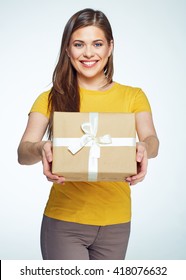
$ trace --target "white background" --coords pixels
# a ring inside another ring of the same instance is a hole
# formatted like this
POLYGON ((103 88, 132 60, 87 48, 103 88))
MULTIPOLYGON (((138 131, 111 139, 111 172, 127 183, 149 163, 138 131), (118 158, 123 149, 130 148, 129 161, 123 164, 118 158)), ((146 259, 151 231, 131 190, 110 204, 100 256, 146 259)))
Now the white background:
POLYGON ((66 1, 58 0, 5 0, 0 0, 0 58, 1 102, 0 118, 1 124, 1 143, 0 222, 0 259, 41 259, 39 236, 41 219, 51 186, 46 180, 42 173, 42 167, 40 163, 32 166, 20 166, 17 162, 17 147, 26 125, 27 115, 34 100, 41 92, 50 88, 52 75, 58 56, 63 28, 70 16, 78 10, 89 7, 102 10, 108 17, 111 23, 115 39, 115 71, 114 80, 121 83, 140 87, 145 91, 152 106, 154 121, 161 144, 158 158, 149 161, 148 174, 144 182, 132 187, 133 210, 132 225, 132 231, 127 256, 127 260, 154 259, 186 259, 186 218, 185 145, 186 141, 185 122, 186 93, 185 89, 186 57, 185 53, 186 47, 185 31, 186 23, 186 1, 182 0, 88 0, 82 1, 70 0, 66 1))

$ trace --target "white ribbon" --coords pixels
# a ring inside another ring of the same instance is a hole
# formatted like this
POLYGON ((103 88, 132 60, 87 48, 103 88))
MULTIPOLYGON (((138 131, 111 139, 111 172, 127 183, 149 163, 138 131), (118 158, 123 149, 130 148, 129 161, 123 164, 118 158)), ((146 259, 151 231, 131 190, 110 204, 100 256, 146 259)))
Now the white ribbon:
MULTIPOLYGON (((109 144, 108 142, 107 147, 113 147, 131 146, 135 146, 136 142, 136 139, 131 137, 123 138, 118 138, 112 137, 112 143, 109 144)), ((77 151, 79 146, 77 144, 80 138, 53 138, 53 146, 60 147, 77 146, 77 151)), ((84 146, 87 147, 91 147, 91 142, 89 142, 84 146)), ((99 140, 99 146, 101 147, 105 145, 103 144, 101 144, 99 140)), ((99 138, 101 138, 100 136, 99 138)))

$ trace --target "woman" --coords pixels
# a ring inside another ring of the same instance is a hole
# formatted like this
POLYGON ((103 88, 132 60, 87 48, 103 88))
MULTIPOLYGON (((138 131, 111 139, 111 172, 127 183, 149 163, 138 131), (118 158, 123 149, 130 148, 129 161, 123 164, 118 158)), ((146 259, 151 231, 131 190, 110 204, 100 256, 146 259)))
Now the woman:
POLYGON ((148 158, 157 156, 159 143, 153 123, 150 106, 146 96, 141 89, 122 85, 113 81, 113 55, 114 41, 110 24, 107 18, 102 12, 89 9, 84 9, 73 15, 66 24, 63 35, 59 59, 53 75, 53 86, 50 91, 42 93, 35 101, 30 112, 27 126, 20 143, 18 150, 18 160, 20 164, 32 164, 42 161, 44 174, 53 184, 48 202, 45 209, 41 231, 41 247, 43 259, 95 259, 99 260, 118 259, 124 259, 126 253, 130 231, 131 210, 130 193, 130 186, 142 181, 146 175, 148 158), (125 182, 64 182, 65 178, 51 173, 52 154, 51 141, 41 141, 48 127, 49 139, 52 139, 53 111, 90 112, 130 112, 135 113, 137 130, 139 141, 137 145, 136 160, 138 164, 138 174, 127 178, 125 182))

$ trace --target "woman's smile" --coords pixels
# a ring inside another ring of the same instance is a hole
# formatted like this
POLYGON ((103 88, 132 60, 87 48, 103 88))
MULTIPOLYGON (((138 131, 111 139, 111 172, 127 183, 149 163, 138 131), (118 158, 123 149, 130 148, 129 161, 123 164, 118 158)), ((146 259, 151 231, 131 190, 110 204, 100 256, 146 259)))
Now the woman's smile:
POLYGON ((98 60, 80 60, 80 61, 84 67, 89 68, 91 68, 95 66, 98 62, 98 60))

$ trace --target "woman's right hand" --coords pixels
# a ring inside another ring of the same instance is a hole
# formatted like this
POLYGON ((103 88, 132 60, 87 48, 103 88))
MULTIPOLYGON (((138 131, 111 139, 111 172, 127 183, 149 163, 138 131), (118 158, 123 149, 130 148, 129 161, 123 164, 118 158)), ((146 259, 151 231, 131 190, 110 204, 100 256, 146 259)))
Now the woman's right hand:
POLYGON ((52 173, 51 170, 53 157, 52 154, 52 145, 51 141, 45 141, 42 147, 42 157, 43 169, 43 173, 46 177, 48 181, 59 184, 63 184, 65 180, 66 179, 62 176, 59 176, 52 173))

